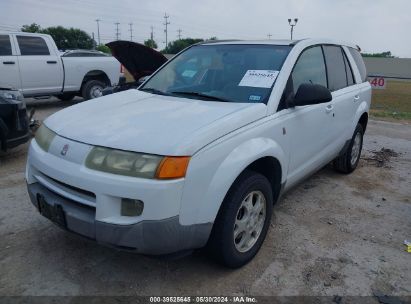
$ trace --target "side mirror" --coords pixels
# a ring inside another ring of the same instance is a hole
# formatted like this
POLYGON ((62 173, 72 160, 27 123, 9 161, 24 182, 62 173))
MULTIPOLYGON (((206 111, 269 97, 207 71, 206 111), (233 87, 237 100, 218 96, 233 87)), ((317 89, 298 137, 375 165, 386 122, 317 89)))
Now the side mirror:
POLYGON ((290 103, 289 101, 289 107, 300 106, 311 105, 323 103, 326 103, 332 100, 332 96, 330 90, 322 85, 306 83, 300 85, 294 98, 290 103))

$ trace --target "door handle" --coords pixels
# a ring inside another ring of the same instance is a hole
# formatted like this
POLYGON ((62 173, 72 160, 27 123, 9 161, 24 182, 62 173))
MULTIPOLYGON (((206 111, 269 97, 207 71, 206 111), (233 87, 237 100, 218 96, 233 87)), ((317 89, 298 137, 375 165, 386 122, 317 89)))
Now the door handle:
POLYGON ((47 64, 55 64, 58 62, 56 61, 47 61, 47 64))
POLYGON ((13 61, 4 61, 3 64, 8 65, 12 65, 16 63, 13 61))
POLYGON ((333 105, 328 105, 325 109, 326 113, 330 113, 333 109, 333 105))
POLYGON ((360 98, 359 94, 358 96, 357 94, 354 98, 354 102, 358 101, 360 98))

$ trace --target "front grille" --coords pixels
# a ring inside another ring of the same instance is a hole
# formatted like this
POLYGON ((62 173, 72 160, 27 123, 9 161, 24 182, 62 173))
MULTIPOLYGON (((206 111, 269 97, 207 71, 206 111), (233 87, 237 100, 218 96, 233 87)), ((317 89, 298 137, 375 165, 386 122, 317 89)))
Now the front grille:
POLYGON ((96 196, 93 192, 82 189, 62 182, 44 174, 43 173, 37 172, 34 176, 38 182, 52 192, 58 195, 70 200, 78 203, 84 205, 95 208, 96 204, 96 196))

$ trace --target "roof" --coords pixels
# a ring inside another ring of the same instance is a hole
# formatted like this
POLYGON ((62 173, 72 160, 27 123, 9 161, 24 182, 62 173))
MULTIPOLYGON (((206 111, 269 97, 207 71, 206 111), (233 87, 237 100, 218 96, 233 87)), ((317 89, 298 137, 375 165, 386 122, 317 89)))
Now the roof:
POLYGON ((258 44, 267 45, 292 45, 303 44, 307 45, 322 44, 331 44, 342 45, 350 47, 357 49, 359 47, 352 43, 345 42, 331 39, 325 39, 317 38, 319 39, 305 38, 307 39, 295 40, 272 40, 274 39, 266 40, 223 40, 207 41, 198 44, 205 45, 223 45, 230 44, 234 45, 239 44, 247 44, 254 45, 258 44))

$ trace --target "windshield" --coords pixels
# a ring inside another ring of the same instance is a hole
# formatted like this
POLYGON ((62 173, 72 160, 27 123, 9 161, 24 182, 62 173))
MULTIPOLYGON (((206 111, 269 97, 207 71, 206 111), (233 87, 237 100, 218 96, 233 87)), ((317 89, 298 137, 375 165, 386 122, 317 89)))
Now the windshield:
POLYGON ((290 46, 268 45, 232 45, 228 44, 224 45, 196 45, 182 53, 161 69, 139 89, 156 94, 180 96, 188 98, 220 101, 227 102, 250 103, 262 102, 266 104, 277 76, 291 48, 290 46))

